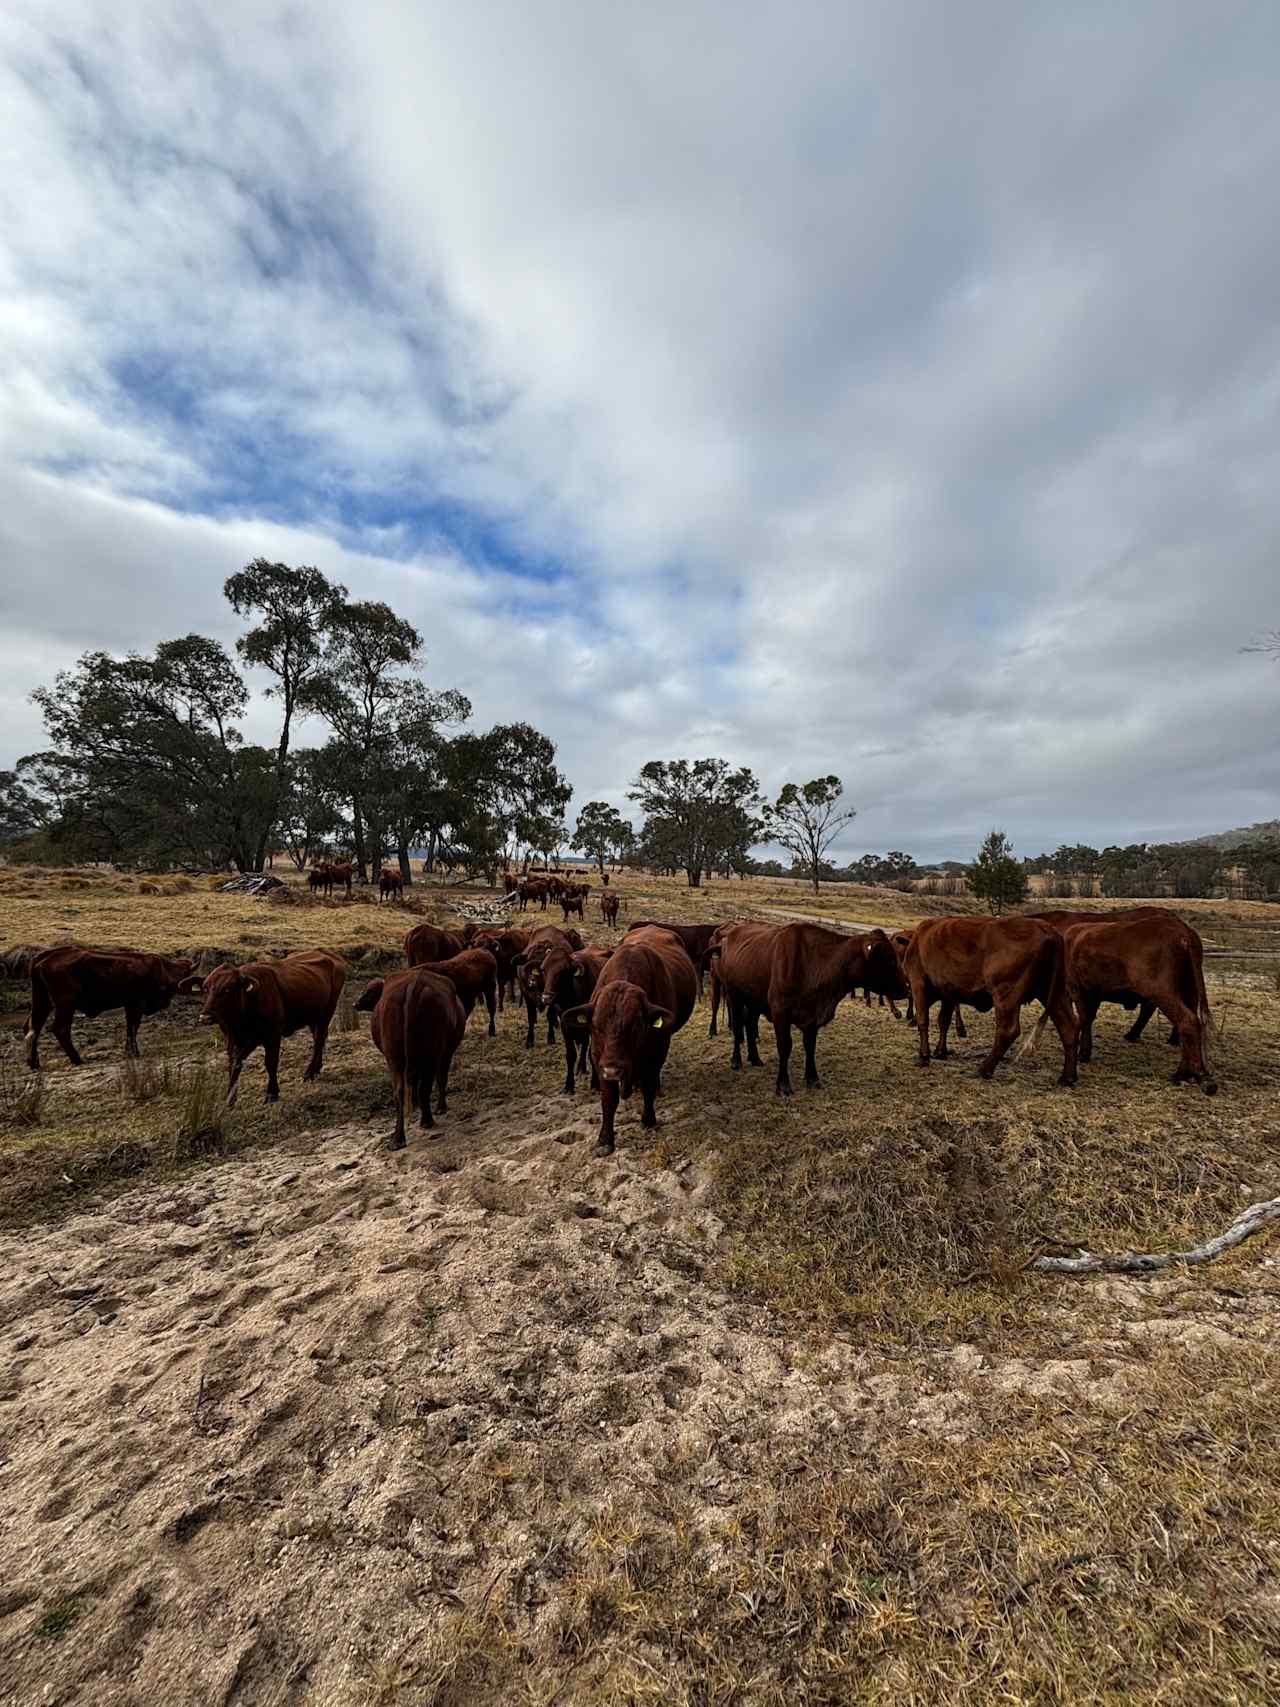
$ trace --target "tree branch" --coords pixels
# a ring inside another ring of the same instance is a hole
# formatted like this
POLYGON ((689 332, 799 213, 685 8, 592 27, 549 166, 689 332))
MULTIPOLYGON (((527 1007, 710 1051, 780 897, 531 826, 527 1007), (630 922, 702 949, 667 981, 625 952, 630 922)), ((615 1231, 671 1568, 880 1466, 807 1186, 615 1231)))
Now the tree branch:
POLYGON ((1074 1257, 1038 1256, 1024 1266, 1034 1272, 1069 1274, 1116 1273, 1150 1273, 1178 1265, 1199 1265, 1213 1261, 1280 1219, 1280 1197, 1254 1203, 1244 1210, 1226 1230, 1203 1244, 1184 1251, 1145 1254, 1132 1252, 1113 1254, 1097 1254, 1084 1250, 1074 1257))

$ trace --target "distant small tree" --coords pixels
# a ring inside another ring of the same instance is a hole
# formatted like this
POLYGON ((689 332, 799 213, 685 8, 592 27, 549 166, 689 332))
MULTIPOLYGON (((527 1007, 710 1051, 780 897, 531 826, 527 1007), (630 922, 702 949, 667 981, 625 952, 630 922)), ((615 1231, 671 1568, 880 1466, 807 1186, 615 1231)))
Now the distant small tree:
POLYGON ((586 803, 579 814, 570 845, 577 851, 595 860, 601 873, 605 872, 605 862, 610 850, 625 844, 631 833, 631 829, 616 808, 599 800, 586 803))
POLYGON ((976 861, 967 871, 968 883, 973 893, 986 902, 991 913, 999 915, 1006 906, 1018 904, 1025 899, 1027 892, 1027 878, 1024 866, 1014 855, 1008 838, 1001 830, 993 829, 985 839, 976 861))
POLYGON ((796 874, 808 878, 817 894, 824 864, 823 856, 841 829, 857 815, 854 808, 841 808, 839 804, 844 792, 839 776, 827 775, 802 784, 786 783, 774 803, 764 808, 765 835, 793 854, 796 874))

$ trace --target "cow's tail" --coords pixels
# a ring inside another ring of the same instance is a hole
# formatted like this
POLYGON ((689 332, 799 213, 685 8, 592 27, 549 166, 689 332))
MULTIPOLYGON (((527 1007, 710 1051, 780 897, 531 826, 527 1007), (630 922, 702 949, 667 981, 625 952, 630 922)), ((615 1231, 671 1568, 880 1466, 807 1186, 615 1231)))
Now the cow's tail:
MULTIPOLYGON (((403 1008, 403 1024, 401 1044, 402 1052, 402 1117, 406 1128, 412 1125, 415 1082, 410 1072, 411 1051, 412 1013, 414 1002, 413 989, 407 990, 403 1008)), ((426 1095, 430 1095, 429 1084, 426 1095)))
POLYGON ((1043 1034, 1050 1020, 1052 1007, 1057 999, 1066 1002, 1065 943, 1057 931, 1051 931, 1040 949, 1042 974, 1047 972, 1047 980, 1042 983, 1042 1012, 1034 1027, 1028 1034, 1018 1050, 1015 1059, 1021 1059, 1024 1055, 1038 1051, 1043 1034))
POLYGON ((30 1006, 23 1040, 30 1042, 47 1019, 52 1007, 47 987, 40 969, 33 963, 30 974, 31 984, 30 1006))
POLYGON ((1202 1050, 1207 1071, 1209 1066, 1207 1047, 1210 1034, 1220 1035, 1220 1029, 1213 1015, 1208 999, 1203 970, 1203 954, 1200 944, 1188 948, 1193 984, 1193 1006, 1202 1026, 1202 1050))

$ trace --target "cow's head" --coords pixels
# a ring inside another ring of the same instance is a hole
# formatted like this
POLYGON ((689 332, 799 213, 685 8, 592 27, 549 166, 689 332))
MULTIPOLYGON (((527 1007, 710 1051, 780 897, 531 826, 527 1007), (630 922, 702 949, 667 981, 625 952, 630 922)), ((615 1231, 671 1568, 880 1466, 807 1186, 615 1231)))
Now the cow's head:
POLYGON ((203 999, 198 1023, 205 1025, 217 1024, 224 1029, 233 1029, 253 1005, 257 984, 256 979, 235 967, 219 966, 206 975, 195 975, 184 978, 178 986, 178 993, 199 994, 203 999))
POLYGON ((169 994, 175 994, 181 992, 186 982, 194 972, 195 964, 194 960, 184 957, 166 958, 164 965, 164 981, 169 994))
POLYGON ((621 979, 598 989, 592 1002, 570 1010, 562 1015, 561 1024, 566 1036, 579 1040, 589 1035, 594 1062, 601 1081, 618 1084, 624 1098, 631 1096, 638 1066, 653 1033, 674 1027, 675 1017, 671 1011, 652 1002, 640 987, 621 979))
POLYGON ((894 943, 884 931, 876 929, 863 938, 866 964, 865 986, 879 993, 892 997, 908 995, 908 989, 904 979, 900 954, 894 943))
POLYGON ((354 1004, 354 1010, 359 1011, 372 1011, 377 1005, 382 996, 385 985, 385 980, 381 978, 375 978, 370 980, 365 989, 354 1004))

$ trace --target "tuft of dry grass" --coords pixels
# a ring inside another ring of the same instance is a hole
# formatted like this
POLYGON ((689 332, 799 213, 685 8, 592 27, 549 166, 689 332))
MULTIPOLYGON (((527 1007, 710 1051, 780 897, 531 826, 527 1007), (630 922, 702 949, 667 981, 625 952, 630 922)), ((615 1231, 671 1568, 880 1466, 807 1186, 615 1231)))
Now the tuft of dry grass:
POLYGON ((12 1049, 0 1046, 0 1124, 18 1127, 33 1127, 39 1124, 45 1100, 45 1082, 41 1074, 29 1072, 12 1049))

